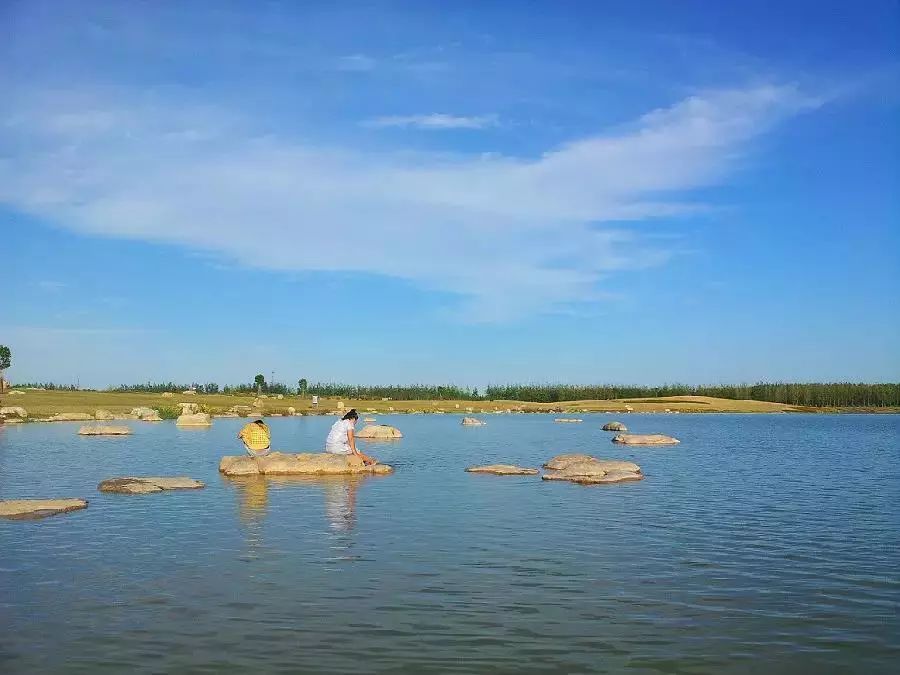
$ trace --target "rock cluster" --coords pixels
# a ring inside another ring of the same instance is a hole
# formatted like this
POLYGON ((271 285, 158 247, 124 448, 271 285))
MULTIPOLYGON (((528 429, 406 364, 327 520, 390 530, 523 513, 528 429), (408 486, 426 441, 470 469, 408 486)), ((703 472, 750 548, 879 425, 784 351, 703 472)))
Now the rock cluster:
POLYGON ((183 414, 176 419, 176 426, 192 426, 196 427, 211 426, 212 422, 211 416, 207 413, 197 413, 193 414, 183 414))
POLYGON ((382 464, 366 466, 361 458, 354 455, 342 455, 326 453, 305 453, 293 454, 274 452, 262 457, 253 458, 246 455, 238 456, 225 456, 220 460, 219 471, 227 476, 268 475, 324 475, 369 474, 380 475, 393 473, 392 467, 382 464))
POLYGON ((86 508, 88 504, 87 500, 79 499, 66 498, 62 499, 30 499, 0 500, 0 517, 11 519, 36 519, 86 508))
POLYGON ((639 466, 631 462, 616 460, 603 460, 584 455, 561 455, 551 459, 543 466, 553 469, 542 476, 542 480, 560 480, 574 482, 582 484, 600 484, 642 480, 644 477, 639 466))
POLYGON ((131 429, 126 426, 98 425, 86 425, 79 428, 78 434, 86 436, 111 436, 128 435, 132 433, 131 429))
POLYGON ((623 423, 616 421, 606 423, 602 426, 602 430, 607 431, 624 432, 628 431, 627 427, 623 423))
POLYGON ((484 473, 498 475, 534 475, 538 474, 538 470, 534 468, 529 468, 506 464, 492 464, 494 465, 475 466, 469 467, 465 469, 466 472, 475 473, 484 473))
POLYGON ((461 425, 466 426, 482 426, 486 424, 485 422, 475 418, 469 417, 463 417, 462 422, 461 420, 461 425))
POLYGON ((660 434, 618 434, 612 440, 613 443, 629 445, 672 445, 680 443, 680 441, 672 437, 660 434))
POLYGON ((98 491, 125 494, 141 494, 154 493, 169 490, 196 489, 202 488, 206 485, 200 481, 187 477, 120 477, 103 480, 98 486, 98 491))
POLYGON ((368 425, 355 434, 356 438, 381 440, 388 439, 397 439, 402 438, 403 434, 396 428, 388 425, 368 425))

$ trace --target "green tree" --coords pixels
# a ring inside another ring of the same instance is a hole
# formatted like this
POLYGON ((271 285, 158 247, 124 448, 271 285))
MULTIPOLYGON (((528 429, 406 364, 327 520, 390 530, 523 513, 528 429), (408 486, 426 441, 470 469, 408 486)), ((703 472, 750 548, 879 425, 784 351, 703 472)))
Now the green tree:
POLYGON ((266 386, 265 378, 263 374, 257 374, 254 379, 254 382, 257 389, 257 393, 260 393, 266 386))
POLYGON ((4 371, 10 367, 11 363, 11 351, 8 346, 0 345, 0 391, 2 391, 4 387, 4 371))
POLYGON ((298 382, 298 394, 302 396, 306 395, 308 388, 308 383, 305 378, 301 378, 298 382))

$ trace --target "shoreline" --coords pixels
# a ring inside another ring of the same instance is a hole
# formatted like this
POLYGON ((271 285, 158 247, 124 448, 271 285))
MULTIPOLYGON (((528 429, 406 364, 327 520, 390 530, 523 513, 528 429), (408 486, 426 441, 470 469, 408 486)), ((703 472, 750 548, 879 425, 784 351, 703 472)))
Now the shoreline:
POLYGON ((180 411, 180 403, 191 403, 214 417, 324 416, 340 414, 355 407, 361 416, 424 414, 487 415, 498 414, 545 414, 568 415, 592 414, 625 415, 634 413, 677 414, 710 414, 813 413, 836 414, 898 414, 900 408, 844 407, 808 407, 749 400, 738 400, 693 396, 629 399, 571 401, 555 403, 537 403, 516 401, 386 400, 319 399, 319 406, 313 406, 310 397, 200 394, 121 393, 117 392, 26 390, 16 393, 7 392, 0 396, 0 408, 24 408, 26 417, 7 411, 6 424, 66 421, 89 422, 95 420, 137 420, 131 413, 134 408, 149 407, 158 410, 164 419, 174 419, 180 411), (64 419, 67 414, 82 415, 80 419, 64 419))

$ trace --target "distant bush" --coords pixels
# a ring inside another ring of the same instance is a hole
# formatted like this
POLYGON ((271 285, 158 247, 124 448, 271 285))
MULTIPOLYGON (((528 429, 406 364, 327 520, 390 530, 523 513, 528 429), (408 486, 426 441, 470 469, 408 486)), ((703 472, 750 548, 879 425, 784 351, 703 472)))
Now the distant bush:
POLYGON ((157 408, 159 415, 162 419, 177 419, 181 413, 181 409, 170 406, 162 406, 157 408))

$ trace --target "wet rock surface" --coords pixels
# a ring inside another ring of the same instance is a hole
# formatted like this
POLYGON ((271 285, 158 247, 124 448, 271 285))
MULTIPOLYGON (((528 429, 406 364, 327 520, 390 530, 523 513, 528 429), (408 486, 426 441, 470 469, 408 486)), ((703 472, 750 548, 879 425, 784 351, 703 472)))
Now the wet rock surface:
POLYGON ((181 414, 176 420, 176 426, 211 426, 212 422, 211 416, 206 413, 196 413, 194 414, 181 414))
POLYGON ((262 457, 253 458, 246 455, 222 457, 218 470, 227 476, 270 475, 339 475, 362 474, 382 475, 392 473, 394 468, 384 464, 365 465, 362 459, 354 455, 342 455, 327 453, 300 453, 296 454, 273 452, 262 457))
POLYGON ((680 443, 678 439, 662 434, 619 434, 612 439, 613 443, 629 445, 672 445, 680 443))
POLYGON ((132 432, 130 428, 126 426, 100 425, 86 425, 79 428, 78 435, 89 436, 113 436, 130 435, 132 432))
POLYGON ((160 492, 170 490, 197 489, 205 487, 203 482, 187 477, 120 477, 103 480, 98 486, 98 491, 125 494, 144 494, 160 492))
POLYGON ((368 425, 355 434, 356 438, 367 439, 397 439, 402 438, 403 434, 396 428, 388 425, 368 425))
POLYGON ((616 421, 606 423, 602 426, 602 430, 607 431, 624 432, 629 431, 624 423, 616 421))
POLYGON ((629 481, 639 481, 644 477, 639 466, 635 463, 622 460, 614 460, 598 459, 591 456, 568 455, 556 457, 550 460, 544 467, 551 464, 560 468, 549 471, 542 476, 542 480, 555 481, 566 481, 584 484, 592 484, 615 483, 629 481))
POLYGON ((538 470, 534 468, 521 467, 516 465, 502 464, 494 464, 490 465, 466 467, 465 471, 471 473, 481 473, 497 475, 538 475, 538 470))
POLYGON ((71 498, 64 498, 60 499, 28 499, 0 500, 0 517, 10 519, 37 519, 86 508, 88 504, 87 500, 71 498))
POLYGON ((482 426, 486 424, 485 422, 476 418, 468 417, 463 417, 462 422, 461 420, 461 425, 466 426, 482 426))

